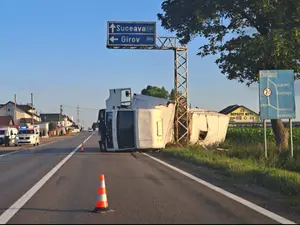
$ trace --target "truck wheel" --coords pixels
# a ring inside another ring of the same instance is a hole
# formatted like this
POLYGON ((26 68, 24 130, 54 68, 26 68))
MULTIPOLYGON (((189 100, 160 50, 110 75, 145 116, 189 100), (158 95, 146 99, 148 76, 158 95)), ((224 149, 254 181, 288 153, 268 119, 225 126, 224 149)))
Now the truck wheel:
POLYGON ((105 146, 102 142, 101 146, 101 150, 100 148, 101 152, 105 152, 105 146))
POLYGON ((101 141, 99 141, 100 152, 106 152, 105 144, 101 141))

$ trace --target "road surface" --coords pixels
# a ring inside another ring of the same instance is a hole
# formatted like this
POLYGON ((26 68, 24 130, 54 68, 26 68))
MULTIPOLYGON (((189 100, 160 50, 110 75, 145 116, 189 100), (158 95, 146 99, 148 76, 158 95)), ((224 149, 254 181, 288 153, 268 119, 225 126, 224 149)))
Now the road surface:
POLYGON ((13 216, 8 209, 17 201, 52 169, 86 139, 91 133, 84 133, 76 137, 48 145, 35 150, 21 152, 0 158, 0 223, 6 219, 8 224, 41 223, 54 223, 67 224, 91 223, 95 224, 114 223, 186 223, 279 223, 229 198, 206 187, 142 154, 118 153, 99 153, 96 134, 85 143, 85 152, 77 151, 40 189, 36 189, 31 198, 27 196, 28 200, 13 216), (105 174, 109 207, 115 210, 115 212, 104 214, 97 214, 90 212, 95 207, 100 174, 105 174))
MULTIPOLYGON (((27 144, 26 145, 16 146, 12 146, 8 147, 0 146, 0 158, 2 154, 3 155, 14 154, 13 152, 18 151, 22 151, 31 148, 35 148, 35 146, 27 144)), ((74 134, 71 136, 58 136, 46 138, 40 138, 40 145, 47 145, 51 143, 59 141, 63 139, 68 139, 73 137, 74 136, 78 135, 79 134, 74 134)))

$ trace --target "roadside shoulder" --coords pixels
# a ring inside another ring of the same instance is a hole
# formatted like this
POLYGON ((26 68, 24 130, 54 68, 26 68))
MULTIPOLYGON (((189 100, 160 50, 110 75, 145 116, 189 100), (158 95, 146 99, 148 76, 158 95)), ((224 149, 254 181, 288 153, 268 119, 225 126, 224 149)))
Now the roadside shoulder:
POLYGON ((210 168, 203 164, 197 162, 197 163, 175 157, 166 152, 163 151, 158 153, 150 153, 148 154, 159 159, 167 163, 191 174, 210 183, 223 189, 229 192, 239 196, 255 204, 272 211, 282 215, 295 221, 300 221, 300 210, 298 206, 292 207, 293 202, 299 202, 299 198, 295 198, 295 196, 288 197, 280 194, 255 185, 245 183, 243 180, 235 179, 231 177, 224 175, 221 170, 214 169, 210 168))

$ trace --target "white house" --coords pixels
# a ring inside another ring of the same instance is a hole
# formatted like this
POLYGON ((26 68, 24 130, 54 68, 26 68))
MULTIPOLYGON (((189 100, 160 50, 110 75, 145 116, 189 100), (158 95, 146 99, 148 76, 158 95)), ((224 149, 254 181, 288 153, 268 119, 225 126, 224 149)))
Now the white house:
POLYGON ((66 115, 62 115, 58 113, 43 113, 40 115, 43 122, 56 122, 59 127, 71 127, 74 123, 71 118, 66 115))
POLYGON ((36 124, 36 122, 41 122, 41 120, 40 116, 35 113, 35 108, 31 107, 33 106, 29 104, 24 105, 18 104, 16 104, 16 114, 15 111, 15 105, 13 102, 9 101, 8 103, 0 105, 0 116, 11 116, 13 119, 15 115, 15 119, 14 123, 17 124, 23 123, 30 124, 31 124, 32 118, 36 124))

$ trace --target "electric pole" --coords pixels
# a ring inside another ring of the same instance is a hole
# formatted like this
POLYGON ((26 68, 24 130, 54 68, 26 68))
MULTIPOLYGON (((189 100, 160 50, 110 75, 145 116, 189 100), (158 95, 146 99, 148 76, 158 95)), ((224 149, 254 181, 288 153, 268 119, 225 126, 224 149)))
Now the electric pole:
POLYGON ((63 115, 63 107, 64 106, 60 105, 60 115, 63 115))
POLYGON ((63 107, 64 106, 60 105, 60 108, 59 121, 63 120, 61 119, 63 118, 61 118, 63 114, 63 107))
POLYGON ((80 121, 79 117, 80 113, 80 109, 78 105, 77 107, 77 125, 79 125, 80 121))
POLYGON ((14 123, 16 126, 16 94, 14 94, 14 123))
POLYGON ((34 125, 34 112, 33 99, 33 93, 31 93, 31 100, 32 114, 32 125, 34 125))

